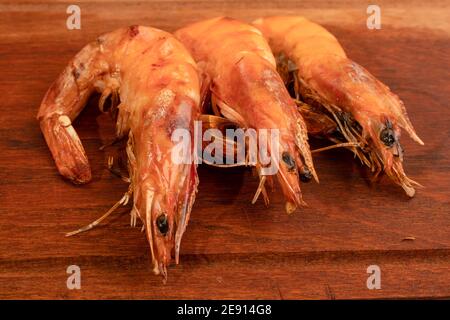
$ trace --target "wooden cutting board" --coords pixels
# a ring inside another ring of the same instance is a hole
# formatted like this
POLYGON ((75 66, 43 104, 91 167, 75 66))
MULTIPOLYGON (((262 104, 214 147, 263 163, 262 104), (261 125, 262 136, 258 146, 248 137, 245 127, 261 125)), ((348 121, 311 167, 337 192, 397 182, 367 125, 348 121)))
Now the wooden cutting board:
POLYGON ((81 9, 81 30, 67 30, 66 25, 68 3, 57 1, 1 1, 0 5, 0 90, 2 94, 0 115, 0 298, 172 298, 257 298, 280 299, 316 298, 439 298, 450 297, 449 125, 450 7, 448 1, 376 1, 381 9, 382 29, 370 31, 366 26, 368 1, 248 1, 172 1, 142 2, 76 1, 81 9), (260 199, 255 205, 249 204, 258 182, 249 169, 219 169, 201 166, 199 192, 182 246, 181 263, 170 268, 167 284, 151 273, 148 244, 139 229, 129 227, 129 208, 124 208, 96 229, 72 238, 65 238, 64 234, 96 219, 121 197, 128 186, 106 170, 108 151, 100 151, 98 147, 113 137, 113 127, 108 117, 97 112, 95 97, 75 123, 93 168, 93 182, 84 186, 75 186, 63 180, 58 174, 35 117, 44 93, 72 56, 87 43, 102 33, 131 24, 149 25, 171 31, 190 22, 225 14, 248 22, 260 16, 288 13, 304 15, 324 25, 338 37, 351 58, 363 65, 401 97, 405 103, 412 121, 426 146, 415 145, 405 134, 402 141, 406 151, 405 168, 408 174, 423 185, 414 199, 407 199, 400 188, 386 180, 371 185, 367 171, 347 150, 336 150, 317 154, 314 161, 322 182, 303 185, 304 197, 309 206, 290 216, 284 214, 282 198, 277 190, 271 194, 271 204, 267 209, 260 199), (77 264, 81 269, 81 290, 68 290, 66 268, 77 264), (381 290, 369 290, 366 285, 369 265, 379 265, 381 272, 381 290))

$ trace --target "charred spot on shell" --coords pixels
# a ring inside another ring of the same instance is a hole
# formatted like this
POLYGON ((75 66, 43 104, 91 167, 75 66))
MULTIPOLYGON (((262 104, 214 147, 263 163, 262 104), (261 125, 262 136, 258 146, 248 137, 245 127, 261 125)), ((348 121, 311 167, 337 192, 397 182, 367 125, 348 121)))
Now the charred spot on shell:
POLYGON ((152 69, 159 68, 163 66, 164 64, 162 60, 160 61, 159 61, 156 63, 152 63, 151 66, 152 69))
POLYGON ((224 16, 226 17, 223 17, 219 20, 226 21, 230 21, 234 22, 235 20, 232 18, 228 16, 224 16))
POLYGON ((103 44, 105 40, 104 35, 100 36, 96 39, 97 43, 99 46, 103 44))
POLYGON ((305 183, 310 181, 311 180, 313 176, 310 170, 306 166, 301 170, 300 175, 300 180, 305 183))
POLYGON ((287 152, 283 152, 282 157, 283 162, 285 163, 289 171, 291 171, 295 170, 296 165, 295 161, 291 155, 287 152))
POLYGON ((84 71, 85 67, 84 63, 82 62, 80 62, 78 66, 76 65, 73 66, 73 70, 72 72, 75 80, 77 80, 81 75, 82 71, 84 71))
POLYGON ((245 56, 241 56, 235 63, 237 66, 245 57, 245 56))
POLYGON ((393 130, 387 127, 380 132, 380 140, 388 147, 392 147, 396 141, 395 134, 393 130))
POLYGON ((160 233, 164 236, 166 235, 169 229, 169 226, 167 216, 165 213, 163 213, 159 215, 156 221, 156 225, 160 233))
POLYGON ((137 25, 133 25, 129 27, 129 34, 130 38, 134 38, 135 36, 139 34, 139 26, 137 25))
POLYGON ((79 80, 77 79, 79 78, 81 74, 79 70, 78 69, 74 69, 73 72, 73 76, 75 80, 79 80))

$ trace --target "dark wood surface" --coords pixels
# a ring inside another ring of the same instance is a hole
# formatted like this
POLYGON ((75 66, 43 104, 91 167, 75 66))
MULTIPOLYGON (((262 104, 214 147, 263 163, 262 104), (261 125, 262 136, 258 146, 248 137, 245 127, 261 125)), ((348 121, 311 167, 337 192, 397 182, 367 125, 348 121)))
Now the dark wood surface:
POLYGON ((361 298, 450 297, 449 123, 450 29, 448 1, 378 1, 382 11, 382 30, 366 29, 366 1, 300 1, 249 1, 205 1, 138 2, 77 1, 82 11, 82 29, 70 31, 65 28, 67 2, 0 1, 0 90, 2 94, 0 116, 0 298, 151 298, 262 298, 285 299, 312 298, 361 298), (415 145, 405 134, 402 141, 406 151, 405 167, 408 174, 425 186, 410 200, 386 179, 374 185, 369 182, 367 171, 344 149, 317 154, 314 161, 322 183, 303 185, 304 197, 310 206, 291 216, 284 214, 282 197, 276 191, 271 196, 271 205, 267 209, 261 201, 254 205, 249 204, 258 182, 247 169, 218 169, 201 166, 199 191, 189 226, 182 243, 181 264, 170 268, 167 284, 151 273, 148 245, 139 228, 130 228, 128 210, 124 208, 100 227, 76 237, 65 238, 64 234, 92 221, 119 199, 128 186, 106 170, 107 151, 99 151, 98 147, 113 136, 113 127, 107 116, 98 114, 93 98, 75 124, 89 156, 94 176, 92 183, 77 187, 60 178, 35 118, 41 100, 46 90, 72 56, 85 44, 100 34, 122 26, 134 24, 150 25, 172 31, 189 22, 219 15, 227 15, 249 21, 260 16, 286 13, 302 14, 323 24, 337 36, 350 56, 387 84, 404 100, 413 123, 426 146, 415 145), (382 290, 368 290, 366 268, 373 263, 381 267, 382 290), (73 263, 81 267, 81 290, 68 290, 66 268, 73 263))

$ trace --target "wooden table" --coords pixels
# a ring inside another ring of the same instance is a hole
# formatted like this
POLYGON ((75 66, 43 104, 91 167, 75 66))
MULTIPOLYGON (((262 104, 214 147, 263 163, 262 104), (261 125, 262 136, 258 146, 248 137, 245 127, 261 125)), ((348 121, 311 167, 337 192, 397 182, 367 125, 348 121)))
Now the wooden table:
POLYGON ((150 3, 139 2, 77 1, 81 8, 81 30, 66 30, 66 8, 71 3, 38 1, 0 1, 0 89, 2 93, 0 127, 0 298, 55 298, 59 299, 112 298, 262 298, 266 299, 401 298, 450 298, 449 121, 450 9, 448 1, 378 1, 382 15, 382 30, 367 30, 366 1, 300 1, 229 1, 161 1, 150 3), (344 149, 317 154, 314 159, 322 183, 303 185, 304 197, 310 206, 291 216, 284 214, 282 198, 278 192, 271 194, 271 206, 267 209, 260 200, 254 205, 249 204, 258 183, 249 169, 218 169, 201 166, 199 191, 189 226, 182 243, 181 264, 170 268, 167 284, 151 273, 148 244, 139 229, 130 227, 128 209, 124 208, 100 227, 76 237, 64 238, 65 233, 93 221, 121 197, 127 186, 106 169, 107 151, 99 151, 99 147, 114 135, 110 118, 98 112, 93 98, 75 124, 89 156, 94 176, 92 183, 84 186, 75 186, 63 180, 58 174, 35 117, 43 94, 72 56, 85 44, 100 34, 122 26, 137 24, 150 25, 172 31, 189 22, 219 15, 227 15, 249 21, 261 16, 288 13, 302 14, 324 25, 338 37, 350 56, 387 84, 405 101, 411 119, 426 146, 415 145, 405 134, 402 141, 406 151, 405 167, 408 174, 425 186, 409 201, 402 191, 387 180, 374 185, 369 182, 367 171, 344 149), (81 290, 68 290, 66 269, 70 264, 81 267, 81 290), (381 290, 369 290, 366 286, 369 265, 378 265, 381 270, 381 290))

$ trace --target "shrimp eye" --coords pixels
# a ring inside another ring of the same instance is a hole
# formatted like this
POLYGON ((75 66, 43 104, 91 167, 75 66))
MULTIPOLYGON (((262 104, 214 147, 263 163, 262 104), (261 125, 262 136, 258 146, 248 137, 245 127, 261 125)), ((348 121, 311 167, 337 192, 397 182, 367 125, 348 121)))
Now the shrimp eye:
POLYGON ((302 170, 302 172, 300 174, 300 180, 305 183, 310 181, 312 178, 312 174, 310 170, 306 167, 305 166, 302 170))
POLYGON ((282 157, 283 162, 287 165, 288 170, 290 171, 295 169, 295 161, 292 157, 288 152, 283 152, 282 157))
POLYGON ((391 147, 395 142, 396 141, 394 133, 390 128, 386 128, 382 130, 380 134, 380 139, 386 146, 391 147))
POLYGON ((164 214, 159 215, 156 221, 156 224, 160 232, 164 237, 167 233, 169 228, 168 222, 167 215, 163 213, 164 214))

